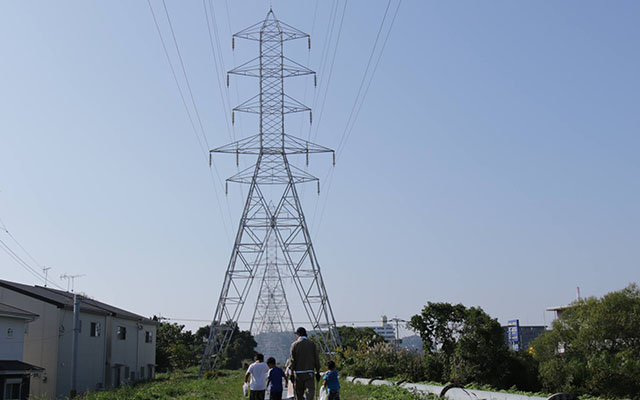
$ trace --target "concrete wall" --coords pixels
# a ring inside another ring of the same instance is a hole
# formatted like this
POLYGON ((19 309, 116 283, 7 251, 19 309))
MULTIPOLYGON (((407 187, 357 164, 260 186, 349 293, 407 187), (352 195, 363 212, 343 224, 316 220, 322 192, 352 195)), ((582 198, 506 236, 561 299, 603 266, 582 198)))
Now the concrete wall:
POLYGON ((114 317, 110 317, 110 357, 111 379, 110 381, 113 386, 117 380, 114 374, 120 373, 120 381, 123 383, 140 380, 141 368, 145 370, 143 379, 148 379, 149 371, 149 366, 155 365, 155 357, 156 329, 155 325, 137 323, 139 322, 114 317), (118 327, 126 327, 126 338, 123 340, 118 338, 118 327), (146 343, 145 339, 147 331, 151 333, 152 337, 152 343, 146 343))
POLYGON ((15 360, 22 361, 24 341, 24 336, 26 327, 25 320, 16 318, 6 317, 0 317, 0 360, 15 360))
MULTIPOLYGON (((105 374, 105 358, 106 342, 104 332, 106 316, 84 313, 80 312, 81 329, 78 335, 78 362, 76 380, 76 390, 80 392, 95 391, 103 388, 105 384, 104 380, 105 374), (101 330, 100 336, 91 336, 91 322, 100 324, 101 330)), ((73 310, 61 310, 62 316, 61 331, 65 332, 60 338, 58 345, 58 372, 57 376, 56 393, 59 398, 70 395, 72 376, 73 316, 73 310)))
POLYGON ((0 287, 0 302, 31 312, 40 316, 34 321, 29 323, 25 334, 22 361, 46 369, 42 374, 32 377, 31 382, 31 393, 34 397, 51 398, 56 392, 57 361, 58 353, 58 338, 60 334, 59 330, 61 315, 57 307, 50 304, 5 288, 0 287))

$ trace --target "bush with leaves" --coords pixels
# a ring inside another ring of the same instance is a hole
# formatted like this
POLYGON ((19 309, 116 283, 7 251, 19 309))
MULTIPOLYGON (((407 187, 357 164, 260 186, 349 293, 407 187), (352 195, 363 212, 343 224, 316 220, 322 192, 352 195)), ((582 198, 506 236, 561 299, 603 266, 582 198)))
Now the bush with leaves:
POLYGON ((336 359, 339 369, 344 373, 356 376, 365 377, 377 377, 384 378, 397 377, 412 381, 420 381, 425 379, 423 357, 418 352, 396 347, 392 344, 382 342, 369 346, 362 343, 355 348, 349 347, 341 349, 337 354, 336 359))

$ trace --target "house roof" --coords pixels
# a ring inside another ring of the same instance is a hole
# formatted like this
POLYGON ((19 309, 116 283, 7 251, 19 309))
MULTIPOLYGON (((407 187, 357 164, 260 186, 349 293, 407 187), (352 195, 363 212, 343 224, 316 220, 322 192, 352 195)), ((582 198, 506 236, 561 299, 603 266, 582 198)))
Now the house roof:
MULTIPOLYGON (((31 286, 18 283, 0 280, 0 286, 20 293, 22 294, 45 302, 54 305, 59 308, 69 309, 73 310, 74 293, 59 290, 41 286, 31 286)), ((115 316, 120 318, 138 321, 150 324, 157 324, 157 322, 134 313, 86 297, 82 297, 81 302, 81 311, 95 314, 115 316)))
POLYGON ((39 317, 38 315, 6 304, 0 302, 0 316, 2 316, 32 321, 39 317))
POLYGON ((547 311, 561 311, 575 307, 572 305, 564 305, 566 306, 562 306, 550 307, 545 310, 547 311))
POLYGON ((32 372, 41 371, 45 369, 43 368, 26 363, 21 361, 15 360, 0 360, 0 375, 13 374, 20 374, 32 372))

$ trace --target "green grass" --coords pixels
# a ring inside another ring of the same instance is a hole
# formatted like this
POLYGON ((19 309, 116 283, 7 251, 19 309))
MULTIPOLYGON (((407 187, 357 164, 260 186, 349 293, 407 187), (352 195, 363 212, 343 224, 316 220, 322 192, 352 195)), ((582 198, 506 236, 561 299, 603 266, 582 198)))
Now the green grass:
MULTIPOLYGON (((90 393, 82 398, 88 400, 129 400, 166 399, 204 399, 237 400, 246 399, 242 394, 242 386, 244 371, 220 371, 214 376, 199 378, 195 367, 187 370, 169 374, 159 374, 155 380, 130 387, 125 387, 115 390, 90 393)), ((341 379, 341 398, 345 400, 404 400, 435 399, 435 397, 421 397, 399 387, 371 386, 349 383, 341 379)))

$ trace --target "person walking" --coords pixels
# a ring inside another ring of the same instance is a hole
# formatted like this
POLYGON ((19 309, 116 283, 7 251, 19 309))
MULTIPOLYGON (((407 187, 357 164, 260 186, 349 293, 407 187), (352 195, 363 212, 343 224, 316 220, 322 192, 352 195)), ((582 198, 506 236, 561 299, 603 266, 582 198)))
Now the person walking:
POLYGON ((276 361, 274 357, 269 357, 267 360, 267 365, 269 369, 267 380, 267 384, 269 388, 270 395, 269 400, 282 400, 283 392, 283 377, 285 381, 285 385, 287 385, 288 381, 283 370, 276 366, 276 361))
POLYGON ((314 400, 315 394, 315 389, 314 372, 317 380, 319 381, 320 375, 320 366, 319 357, 315 343, 308 338, 305 328, 300 327, 296 330, 297 340, 291 344, 290 353, 290 367, 294 374, 295 400, 314 400))
POLYGON ((323 378, 324 380, 323 385, 328 391, 328 400, 340 400, 340 385, 338 376, 338 372, 336 369, 336 365, 334 361, 330 360, 327 364, 328 370, 325 374, 323 378))
POLYGON ((250 390, 249 400, 264 400, 267 384, 267 375, 269 368, 265 362, 264 364, 264 356, 258 352, 254 358, 255 362, 250 365, 245 375, 245 382, 250 382, 249 388, 250 390))

